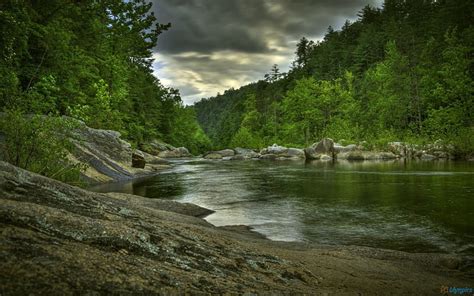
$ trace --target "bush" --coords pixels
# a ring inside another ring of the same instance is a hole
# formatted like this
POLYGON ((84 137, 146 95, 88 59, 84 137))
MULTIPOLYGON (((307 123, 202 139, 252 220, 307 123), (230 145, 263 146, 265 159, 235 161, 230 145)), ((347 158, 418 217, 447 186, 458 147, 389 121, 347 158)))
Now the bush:
POLYGON ((80 184, 80 174, 85 168, 83 164, 79 163, 73 163, 68 157, 70 150, 74 148, 71 142, 73 128, 77 127, 74 121, 59 117, 55 117, 36 115, 24 115, 21 111, 15 110, 10 110, 0 116, 0 155, 1 159, 21 168, 52 178, 69 183, 80 184))
POLYGON ((232 147, 253 148, 254 149, 263 147, 263 144, 261 139, 257 136, 250 132, 247 128, 243 127, 242 126, 239 130, 232 138, 230 145, 232 147))

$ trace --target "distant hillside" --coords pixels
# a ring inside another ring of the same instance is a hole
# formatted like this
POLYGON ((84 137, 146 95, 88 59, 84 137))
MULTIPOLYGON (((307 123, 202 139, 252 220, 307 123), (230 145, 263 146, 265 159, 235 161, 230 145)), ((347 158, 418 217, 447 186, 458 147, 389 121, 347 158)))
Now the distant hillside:
POLYGON ((469 153, 474 145, 473 124, 474 105, 473 94, 473 55, 474 29, 472 25, 474 2, 455 0, 435 1, 417 0, 411 1, 387 0, 381 9, 368 6, 358 13, 359 19, 353 23, 347 22, 339 32, 329 28, 323 40, 318 43, 302 38, 297 46, 295 59, 289 73, 280 74, 275 67, 263 80, 196 103, 195 108, 199 122, 216 147, 238 146, 259 147, 277 142, 283 144, 305 145, 324 136, 351 141, 365 140, 375 144, 394 140, 404 140, 424 142, 440 139, 455 144, 459 153, 469 153))

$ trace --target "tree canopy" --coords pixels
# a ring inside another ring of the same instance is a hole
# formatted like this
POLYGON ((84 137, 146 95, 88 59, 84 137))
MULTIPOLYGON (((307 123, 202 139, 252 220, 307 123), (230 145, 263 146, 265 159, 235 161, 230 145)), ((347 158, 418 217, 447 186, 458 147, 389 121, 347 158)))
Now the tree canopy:
POLYGON ((58 0, 39 1, 21 0, 5 0, 0 3, 0 94, 0 111, 19 110, 24 113, 57 116, 65 115, 82 120, 92 127, 120 131, 124 137, 138 146, 156 137, 176 145, 187 144, 191 147, 205 147, 208 141, 196 121, 194 113, 183 106, 178 90, 164 87, 152 72, 153 50, 161 33, 169 28, 171 24, 159 24, 151 9, 151 2, 143 0, 124 1, 120 0, 80 1, 58 0))

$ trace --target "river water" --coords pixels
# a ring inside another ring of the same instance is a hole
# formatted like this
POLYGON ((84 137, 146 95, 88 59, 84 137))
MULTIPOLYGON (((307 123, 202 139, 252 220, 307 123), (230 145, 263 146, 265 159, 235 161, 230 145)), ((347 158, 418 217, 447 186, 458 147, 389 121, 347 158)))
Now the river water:
POLYGON ((438 252, 474 255, 474 163, 460 162, 333 162, 255 161, 225 161, 182 160, 174 162, 174 167, 150 178, 122 183, 102 185, 91 189, 98 191, 111 191, 131 193, 148 197, 189 202, 217 211, 205 219, 215 225, 248 225, 273 240, 314 242, 321 244, 336 244, 378 247, 413 252, 438 252))

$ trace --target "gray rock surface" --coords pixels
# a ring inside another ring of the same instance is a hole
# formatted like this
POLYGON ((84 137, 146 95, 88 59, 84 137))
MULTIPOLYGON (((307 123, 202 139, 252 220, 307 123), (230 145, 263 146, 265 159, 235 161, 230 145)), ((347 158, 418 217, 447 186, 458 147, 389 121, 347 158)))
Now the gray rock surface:
POLYGON ((115 131, 95 129, 83 125, 75 131, 75 137, 72 141, 75 147, 70 157, 73 162, 79 162, 87 164, 87 168, 83 175, 83 180, 87 183, 97 183, 126 180, 145 175, 154 173, 158 170, 163 169, 168 167, 160 158, 152 156, 139 150, 133 150, 130 144, 120 138, 120 133, 115 131), (135 160, 132 159, 135 154, 135 160))
POLYGON ((221 159, 226 158, 224 159, 229 160, 235 155, 235 151, 231 149, 223 149, 225 150, 213 151, 207 152, 204 156, 205 159, 221 159))
POLYGON ((338 159, 347 160, 389 160, 396 159, 398 155, 396 155, 391 152, 385 152, 363 151, 357 150, 355 151, 339 153, 338 152, 337 157, 338 159))
POLYGON ((219 160, 223 158, 224 157, 220 154, 216 153, 209 153, 204 156, 205 159, 214 160, 219 160))
POLYGON ((321 142, 315 143, 309 147, 304 149, 304 151, 306 159, 311 160, 315 160, 320 159, 322 155, 330 156, 331 158, 334 153, 334 143, 333 139, 325 138, 320 141, 321 142))
POLYGON ((248 235, 248 227, 234 227, 218 228, 195 216, 209 213, 199 207, 120 194, 99 194, 61 183, 0 162, 0 258, 1 262, 0 289, 2 295, 226 295, 247 295, 260 294, 283 295, 290 291, 292 295, 310 295, 316 292, 323 294, 351 295, 355 291, 372 296, 388 290, 392 295, 409 295, 414 291, 420 295, 433 295, 439 292, 439 287, 448 284, 459 287, 469 286, 473 279, 460 270, 466 262, 457 256, 436 254, 416 254, 362 247, 322 246, 264 240, 257 235, 248 235))
POLYGON ((346 146, 345 146, 335 143, 333 148, 335 153, 348 152, 358 150, 358 146, 354 144, 350 144, 346 146))
POLYGON ((273 144, 273 145, 263 149, 260 152, 260 159, 268 159, 272 160, 276 159, 281 160, 300 160, 305 158, 304 150, 295 148, 289 148, 277 145, 278 144, 273 144))
POLYGON ((243 159, 259 158, 260 156, 260 154, 255 151, 251 149, 247 149, 238 147, 234 149, 236 156, 242 156, 245 158, 243 159))
POLYGON ((176 148, 173 147, 171 150, 167 150, 159 152, 158 155, 159 157, 164 158, 181 158, 190 157, 192 156, 188 149, 184 147, 180 147, 176 148))

